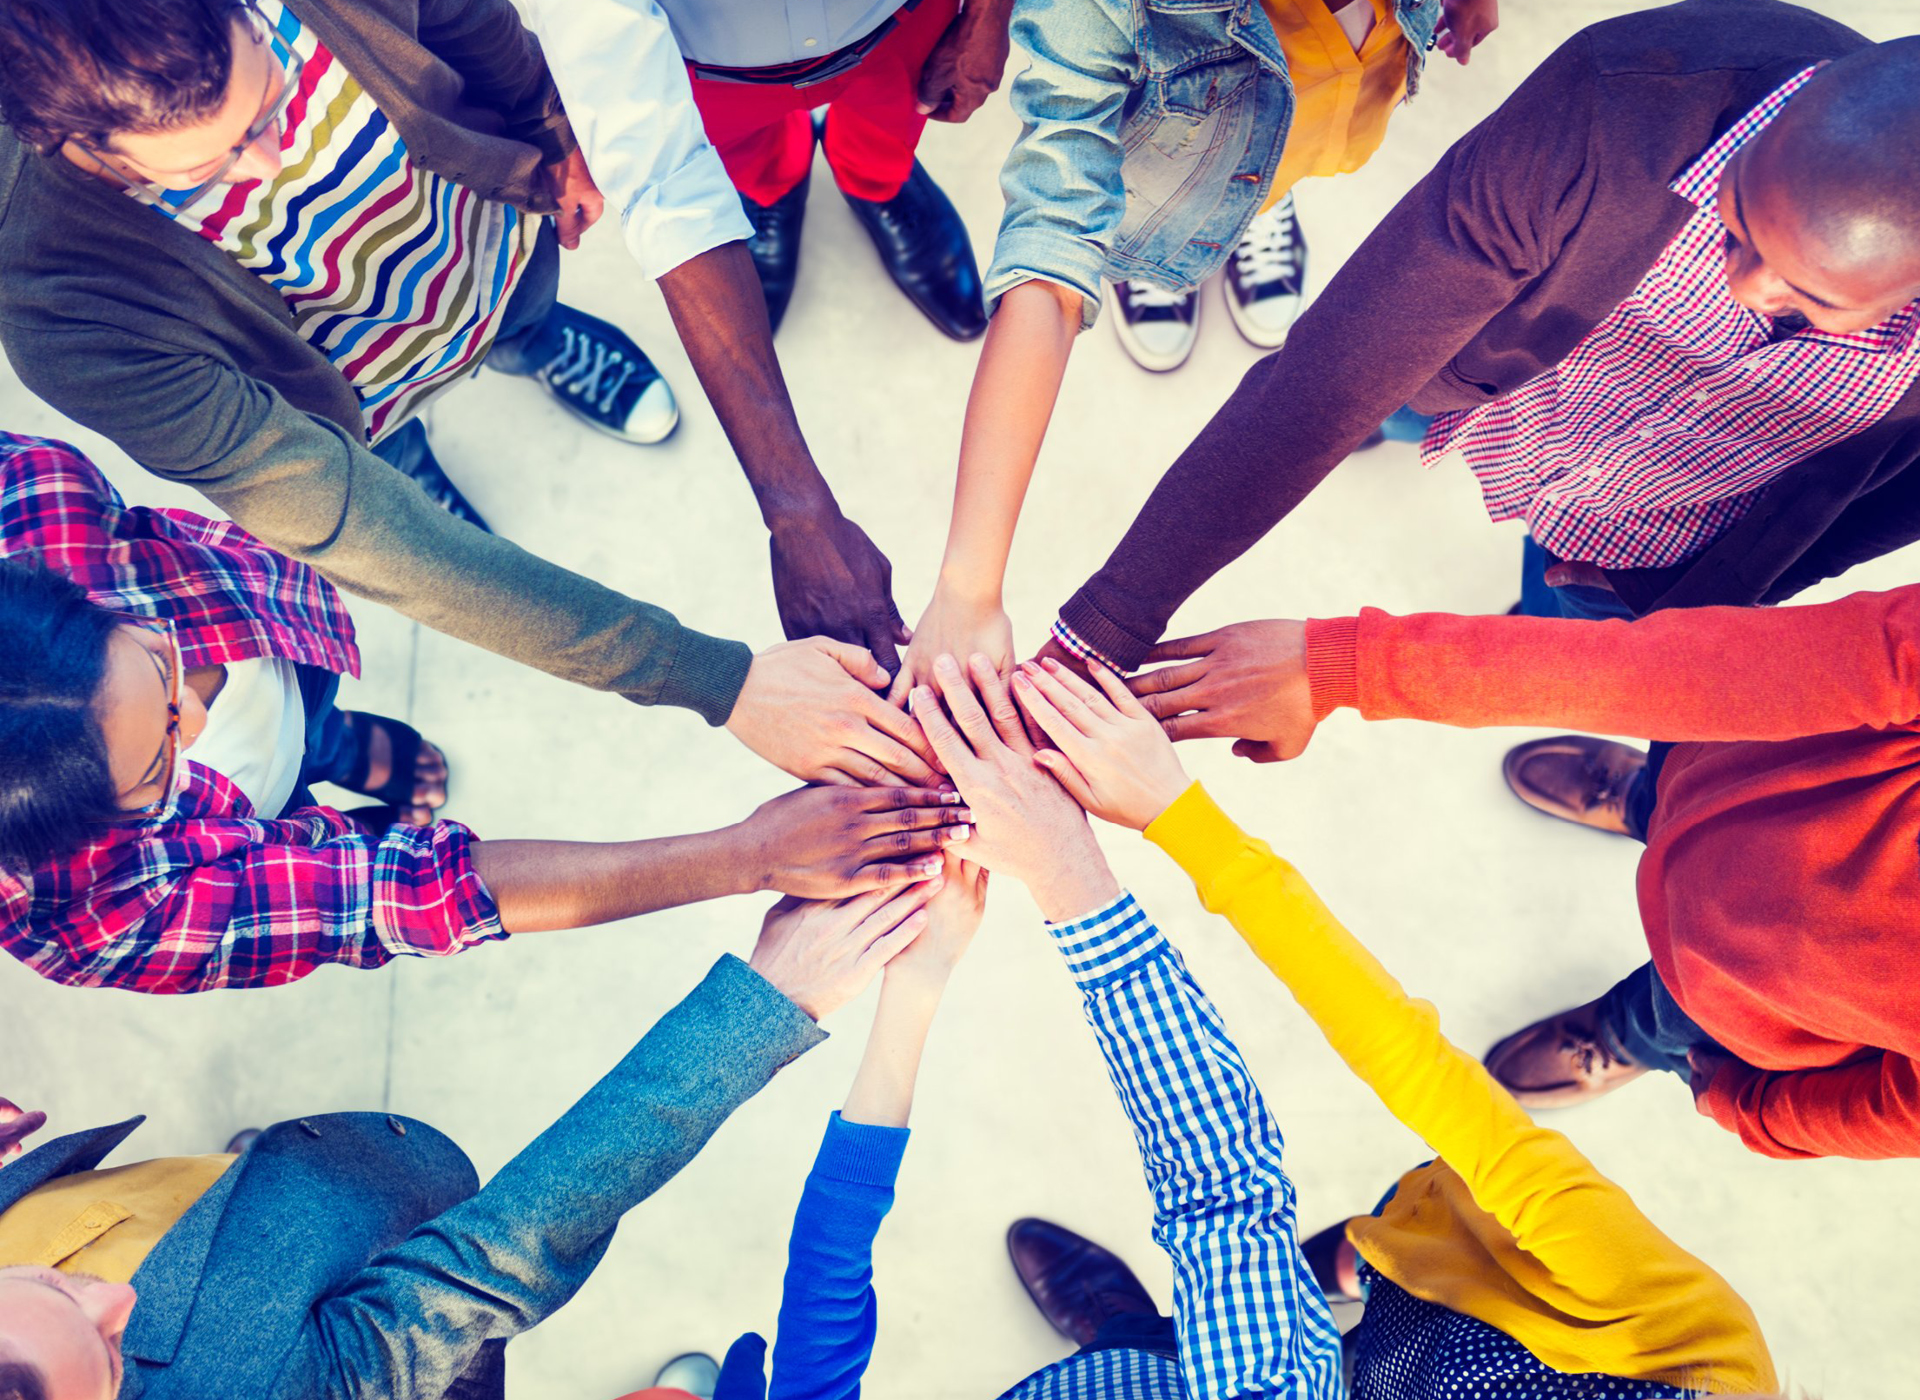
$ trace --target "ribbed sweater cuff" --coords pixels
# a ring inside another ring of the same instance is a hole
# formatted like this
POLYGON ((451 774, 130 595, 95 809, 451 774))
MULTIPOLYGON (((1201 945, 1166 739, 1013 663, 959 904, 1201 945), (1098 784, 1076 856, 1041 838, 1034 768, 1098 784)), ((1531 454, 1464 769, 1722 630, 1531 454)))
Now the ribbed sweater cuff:
POLYGON ((1327 620, 1309 620, 1305 626, 1306 664, 1312 708, 1316 720, 1325 719, 1336 707, 1358 707, 1357 654, 1359 620, 1356 616, 1327 620))
POLYGON ((859 1185, 887 1189, 894 1187, 911 1134, 909 1129, 847 1122, 836 1110, 831 1117, 813 1169, 814 1175, 859 1185))
POLYGON ((1058 620, 1095 653, 1106 660, 1112 669, 1124 675, 1138 668, 1152 647, 1152 640, 1140 640, 1102 614, 1089 599, 1087 588, 1081 588, 1060 611, 1058 620))
POLYGON ((1240 853, 1245 835, 1197 780, 1143 831, 1145 838, 1162 849, 1201 887, 1226 862, 1240 853))
POLYGON ((658 694, 656 703, 690 709, 701 715, 709 725, 717 727, 727 723, 746 680, 754 654, 744 643, 722 640, 683 627, 674 660, 658 694))

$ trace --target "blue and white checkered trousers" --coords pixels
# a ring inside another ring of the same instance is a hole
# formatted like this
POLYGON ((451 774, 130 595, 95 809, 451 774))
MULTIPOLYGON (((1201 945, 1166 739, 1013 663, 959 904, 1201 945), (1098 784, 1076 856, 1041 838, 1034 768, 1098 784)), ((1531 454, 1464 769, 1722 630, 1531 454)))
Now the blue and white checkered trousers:
POLYGON ((1168 942, 1130 893, 1072 923, 1049 926, 1077 983, 1117 1094, 1133 1125, 1155 1211, 1155 1238, 1173 1259, 1180 1390, 1172 1389, 1175 1368, 1141 1352, 1096 1352, 1042 1370, 1008 1392, 1004 1400, 1078 1400, 1082 1397, 1125 1397, 1129 1400, 1337 1400, 1342 1393, 1340 1334, 1298 1248, 1292 1187, 1282 1169, 1283 1138, 1214 1008, 1168 942))

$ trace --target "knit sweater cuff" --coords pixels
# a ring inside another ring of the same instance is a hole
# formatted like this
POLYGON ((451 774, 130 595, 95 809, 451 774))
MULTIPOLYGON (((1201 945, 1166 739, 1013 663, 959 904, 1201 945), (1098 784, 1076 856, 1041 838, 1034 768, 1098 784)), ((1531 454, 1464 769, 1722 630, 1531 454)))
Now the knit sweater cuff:
POLYGON ((1305 627, 1305 656, 1312 710, 1316 721, 1326 718, 1336 707, 1359 707, 1357 661, 1359 619, 1354 617, 1326 620, 1310 620, 1305 627))
POLYGON ((813 1175, 864 1186, 891 1189, 894 1185, 911 1135, 909 1129, 849 1122, 836 1110, 831 1117, 813 1169, 813 1175))
POLYGON ((754 655, 744 643, 722 640, 684 627, 680 632, 674 660, 655 703, 691 709, 716 728, 727 723, 743 687, 754 655))
POLYGON ((1141 640, 1110 620, 1089 600, 1087 588, 1083 587, 1060 609, 1059 621, 1090 650, 1107 661, 1109 668, 1123 675, 1137 669, 1153 646, 1152 639, 1141 640))
POLYGON ((1175 861, 1204 891, 1206 881, 1226 862, 1239 853, 1245 838, 1241 830, 1197 780, 1144 830, 1143 835, 1175 861))

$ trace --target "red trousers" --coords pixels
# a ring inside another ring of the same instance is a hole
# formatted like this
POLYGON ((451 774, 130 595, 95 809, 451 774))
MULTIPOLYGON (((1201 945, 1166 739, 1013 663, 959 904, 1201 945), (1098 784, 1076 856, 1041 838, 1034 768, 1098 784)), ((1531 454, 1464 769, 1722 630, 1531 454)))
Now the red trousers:
POLYGON ((926 120, 917 110, 919 79, 929 53, 959 12, 959 0, 923 0, 915 9, 901 13, 897 27, 850 71, 809 87, 717 81, 692 75, 693 95, 708 134, 738 190, 755 204, 770 205, 797 187, 811 172, 813 145, 810 108, 829 108, 823 145, 838 186, 847 195, 879 202, 895 196, 911 173, 915 150, 926 120))

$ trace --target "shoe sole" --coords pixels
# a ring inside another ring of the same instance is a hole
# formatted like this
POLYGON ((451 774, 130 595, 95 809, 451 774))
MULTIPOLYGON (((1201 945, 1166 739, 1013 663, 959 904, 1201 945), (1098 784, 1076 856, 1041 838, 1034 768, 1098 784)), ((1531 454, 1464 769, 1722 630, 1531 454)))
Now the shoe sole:
POLYGON ((567 403, 549 390, 548 398, 575 419, 603 435, 629 445, 648 446, 658 445, 673 435, 680 421, 681 413, 676 397, 673 415, 665 430, 655 437, 643 438, 608 427, 591 416, 567 403))
POLYGON ((1274 333, 1256 325, 1248 318, 1227 280, 1222 276, 1220 289, 1227 311, 1237 330, 1248 343, 1256 348, 1271 351, 1283 348, 1290 333, 1292 322, 1285 330, 1279 331, 1277 339, 1272 338, 1274 333))

